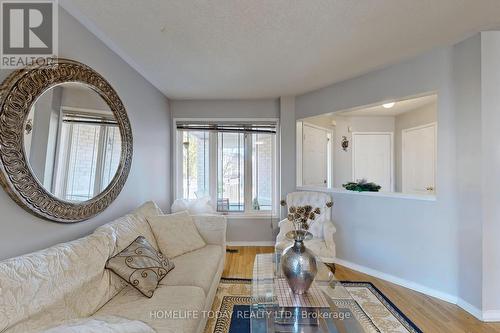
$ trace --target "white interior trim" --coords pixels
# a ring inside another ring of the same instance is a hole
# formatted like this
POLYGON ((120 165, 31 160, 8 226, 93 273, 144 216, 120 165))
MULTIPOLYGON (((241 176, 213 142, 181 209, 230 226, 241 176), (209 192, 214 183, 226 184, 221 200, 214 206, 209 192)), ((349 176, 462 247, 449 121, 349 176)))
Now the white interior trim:
POLYGON ((264 246, 274 246, 276 242, 272 241, 230 241, 226 243, 229 246, 247 246, 251 247, 264 246))
POLYGON ((457 304, 458 298, 450 294, 442 292, 438 290, 431 288, 425 286, 402 278, 397 277, 393 275, 381 272, 377 270, 360 265, 338 258, 334 258, 335 263, 365 274, 393 283, 418 292, 434 297, 453 304, 457 304))
POLYGON ((464 310, 472 315, 479 320, 483 321, 483 319, 484 315, 482 311, 476 307, 460 298, 457 298, 457 302, 455 304, 464 310))
POLYGON ((326 147, 327 153, 327 182, 326 187, 332 187, 333 185, 334 170, 333 163, 333 150, 332 152, 334 134, 334 130, 330 128, 316 125, 308 122, 304 120, 297 121, 297 132, 296 137, 297 153, 296 157, 297 161, 297 186, 303 186, 303 169, 304 171, 303 163, 304 161, 303 156, 304 126, 314 128, 325 132, 328 140, 326 147))
POLYGON ((236 219, 269 219, 267 220, 275 219, 279 219, 279 215, 271 215, 271 212, 268 211, 268 213, 264 213, 260 214, 256 213, 238 213, 220 214, 224 216, 229 220, 236 219))
POLYGON ((482 321, 489 322, 500 322, 500 310, 487 310, 482 312, 482 321))
POLYGON ((352 153, 352 179, 355 183, 357 181, 354 176, 355 174, 355 141, 357 136, 368 135, 386 135, 390 137, 390 173, 391 177, 390 182, 390 186, 391 192, 395 192, 395 170, 394 163, 395 165, 394 156, 394 132, 361 132, 351 132, 352 149, 351 147, 352 153))
POLYGON ((348 268, 398 285, 424 294, 441 300, 456 305, 476 318, 481 321, 488 322, 500 322, 500 310, 492 310, 484 311, 458 297, 420 284, 389 274, 381 272, 377 270, 353 263, 339 258, 334 258, 335 263, 348 268))
POLYGON ((435 201, 437 200, 435 195, 413 194, 409 194, 397 192, 362 192, 352 191, 346 190, 342 188, 328 188, 316 187, 300 186, 296 188, 299 191, 315 191, 331 193, 346 194, 353 195, 366 196, 381 197, 401 199, 417 200, 428 201, 435 201))
POLYGON ((432 122, 430 123, 414 127, 403 129, 401 135, 401 151, 402 155, 401 159, 402 187, 402 192, 406 193, 408 192, 407 185, 407 181, 403 178, 405 178, 405 159, 407 152, 405 148, 405 141, 407 140, 407 136, 408 132, 415 130, 422 129, 428 127, 434 127, 434 186, 434 193, 436 193, 437 175, 436 177, 437 171, 437 157, 438 159, 437 152, 437 136, 438 134, 437 129, 438 125, 437 122, 432 122))
MULTIPOLYGON (((494 310, 482 311, 469 303, 458 297, 408 280, 370 268, 347 261, 339 258, 334 258, 335 263, 351 269, 398 285, 424 294, 441 300, 456 305, 476 318, 481 321, 488 322, 500 322, 500 311, 494 310)), ((260 246, 275 246, 275 241, 230 241, 226 243, 229 246, 249 246, 253 247, 260 246)))
POLYGON ((296 182, 297 186, 303 186, 303 157, 302 159, 303 153, 303 121, 297 121, 296 124, 296 182))

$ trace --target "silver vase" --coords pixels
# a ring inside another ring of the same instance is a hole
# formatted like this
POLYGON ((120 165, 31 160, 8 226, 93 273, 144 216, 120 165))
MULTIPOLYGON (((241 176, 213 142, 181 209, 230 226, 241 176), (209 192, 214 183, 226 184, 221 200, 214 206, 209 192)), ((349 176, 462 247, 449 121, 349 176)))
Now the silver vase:
POLYGON ((317 273, 317 266, 314 254, 308 249, 304 245, 305 234, 299 236, 295 231, 295 235, 291 235, 294 239, 294 244, 286 249, 285 249, 281 258, 281 269, 292 291, 297 294, 303 294, 307 292, 311 285, 317 273))

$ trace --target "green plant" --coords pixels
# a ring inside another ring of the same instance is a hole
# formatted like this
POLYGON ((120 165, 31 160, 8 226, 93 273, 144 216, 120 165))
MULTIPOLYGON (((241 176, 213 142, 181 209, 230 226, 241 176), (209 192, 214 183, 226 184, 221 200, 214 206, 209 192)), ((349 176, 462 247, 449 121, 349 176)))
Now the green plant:
POLYGON ((371 192, 378 192, 381 188, 381 186, 376 184, 372 182, 368 182, 364 179, 357 182, 349 182, 345 184, 342 185, 346 190, 362 192, 364 191, 371 192))

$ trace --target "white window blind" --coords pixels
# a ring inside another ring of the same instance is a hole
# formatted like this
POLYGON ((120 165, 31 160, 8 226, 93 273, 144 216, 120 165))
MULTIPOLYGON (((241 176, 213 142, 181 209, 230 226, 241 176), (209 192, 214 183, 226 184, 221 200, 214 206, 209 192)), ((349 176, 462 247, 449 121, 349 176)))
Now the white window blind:
POLYGON ((259 122, 225 122, 217 121, 217 123, 194 121, 177 121, 177 167, 179 178, 177 196, 186 199, 194 199, 209 195, 215 208, 221 212, 246 213, 271 213, 275 210, 276 196, 276 141, 277 123, 273 121, 259 122))

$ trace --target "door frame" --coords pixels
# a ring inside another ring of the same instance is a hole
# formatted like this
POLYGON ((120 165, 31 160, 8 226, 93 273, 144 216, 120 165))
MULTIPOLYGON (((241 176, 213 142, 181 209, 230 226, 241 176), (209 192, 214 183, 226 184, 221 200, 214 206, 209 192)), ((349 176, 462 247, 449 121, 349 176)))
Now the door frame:
POLYGON ((333 188, 333 169, 334 171, 333 165, 334 161, 333 150, 333 146, 334 130, 329 128, 313 124, 306 121, 302 120, 301 142, 300 153, 300 161, 302 174, 300 178, 301 178, 301 187, 303 184, 303 169, 304 171, 303 164, 304 160, 303 159, 303 154, 304 146, 303 148, 304 134, 304 126, 306 126, 324 131, 327 133, 327 140, 329 140, 326 145, 327 159, 326 171, 327 173, 327 183, 325 188, 333 188))
POLYGON ((390 139, 390 188, 391 192, 395 192, 395 169, 394 164, 395 166, 394 149, 394 132, 386 132, 381 131, 377 132, 351 132, 352 148, 352 158, 351 156, 352 164, 352 177, 353 181, 356 181, 355 176, 355 137, 358 135, 389 135, 390 139))
POLYGON ((437 128, 437 122, 432 122, 426 124, 408 128, 402 129, 401 140, 401 180, 402 184, 401 189, 403 193, 407 193, 407 183, 405 180, 405 156, 406 152, 405 147, 406 134, 411 131, 416 130, 422 129, 428 127, 434 127, 434 186, 434 195, 436 192, 436 184, 437 176, 436 178, 437 168, 437 133, 438 135, 437 128))

